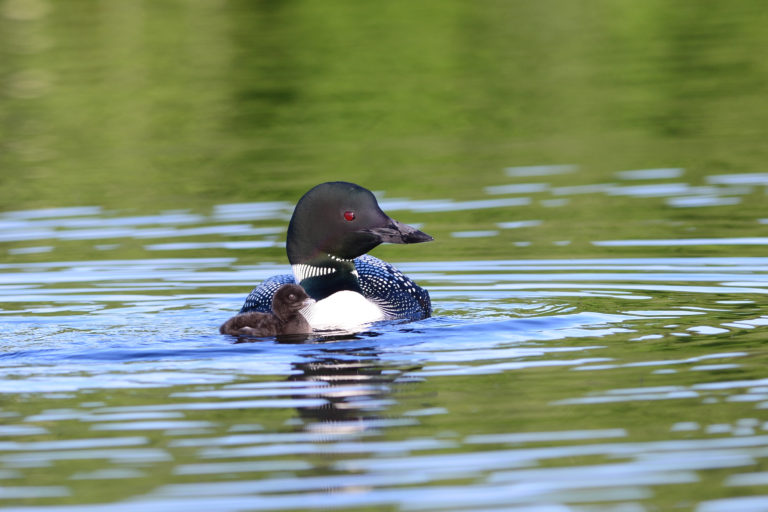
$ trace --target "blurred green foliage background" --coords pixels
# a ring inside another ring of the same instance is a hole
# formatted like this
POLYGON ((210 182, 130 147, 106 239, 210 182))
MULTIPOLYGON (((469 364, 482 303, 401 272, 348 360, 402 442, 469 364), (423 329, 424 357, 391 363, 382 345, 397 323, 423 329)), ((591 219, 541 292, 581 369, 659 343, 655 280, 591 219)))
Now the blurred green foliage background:
MULTIPOLYGON (((768 93, 768 13, 762 0, 712 1, 493 1, 436 0, 379 2, 300 0, 173 0, 159 1, 83 0, 1 0, 0 5, 0 204, 4 210, 95 204, 120 211, 203 210, 222 203, 284 199, 293 202, 309 187, 326 180, 347 179, 394 197, 484 199, 483 187, 511 182, 501 170, 515 165, 576 164, 579 174, 550 178, 552 185, 590 184, 615 179, 614 172, 632 168, 685 167, 687 182, 697 186, 708 173, 764 171, 767 159, 768 93)), ((575 200, 565 213, 533 205, 521 218, 559 218, 552 230, 584 233, 587 239, 605 231, 618 216, 625 230, 635 220, 702 218, 716 219, 744 215, 750 227, 723 226, 724 232, 752 229, 766 195, 760 194, 738 205, 711 212, 666 209, 661 202, 575 200)), ((424 216, 423 221, 439 232, 442 222, 477 227, 513 217, 488 210, 424 216)), ((630 236, 657 229, 647 225, 630 236)))

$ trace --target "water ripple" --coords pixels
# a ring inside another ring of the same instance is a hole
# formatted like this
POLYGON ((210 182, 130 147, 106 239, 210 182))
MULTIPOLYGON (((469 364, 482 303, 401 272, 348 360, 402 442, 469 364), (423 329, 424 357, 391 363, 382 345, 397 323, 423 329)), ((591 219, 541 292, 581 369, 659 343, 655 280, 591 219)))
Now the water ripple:
MULTIPOLYGON (((522 259, 414 262, 397 265, 431 291, 436 316, 419 322, 383 322, 357 334, 309 337, 305 343, 282 343, 271 338, 248 344, 215 334, 220 321, 237 309, 251 284, 288 269, 285 264, 241 264, 234 257, 0 263, 2 316, 8 337, 0 343, 0 389, 13 401, 0 405, 0 477, 15 483, 3 504, 32 504, 27 510, 215 510, 382 507, 417 510, 539 509, 582 510, 585 502, 604 512, 613 502, 642 506, 662 487, 697 488, 717 468, 728 489, 746 489, 762 481, 759 473, 747 473, 768 456, 768 444, 760 414, 768 405, 768 382, 763 376, 759 343, 768 322, 762 298, 768 290, 768 257, 522 259), (132 490, 116 491, 114 503, 66 506, 43 500, 66 496, 79 502, 86 489, 114 482, 132 490), (56 468, 51 487, 29 485, 56 468), (652 412, 654 438, 639 426, 652 412)), ((543 229, 550 221, 514 221, 493 226, 502 229, 543 229)), ((228 241, 191 242, 208 247, 228 241)), ((701 507, 725 507, 710 499, 701 507)))

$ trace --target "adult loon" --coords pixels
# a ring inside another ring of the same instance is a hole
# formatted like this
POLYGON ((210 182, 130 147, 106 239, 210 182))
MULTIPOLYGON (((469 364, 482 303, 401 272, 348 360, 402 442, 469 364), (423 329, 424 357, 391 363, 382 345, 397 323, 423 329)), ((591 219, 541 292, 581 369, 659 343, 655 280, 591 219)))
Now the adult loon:
POLYGON ((273 295, 281 285, 295 283, 301 285, 316 302, 300 311, 314 330, 346 329, 381 320, 399 319, 418 320, 431 316, 431 303, 429 294, 393 266, 366 253, 383 242, 408 244, 431 241, 432 237, 415 228, 392 219, 381 210, 374 195, 368 190, 356 184, 345 182, 328 182, 315 186, 298 201, 288 227, 286 249, 293 273, 270 277, 254 289, 246 299, 240 313, 270 311, 273 295))
POLYGON ((280 287, 273 296, 271 313, 257 312, 253 311, 239 314, 231 318, 221 325, 220 334, 259 336, 267 336, 290 335, 311 333, 312 329, 306 320, 301 314, 300 310, 314 302, 300 285, 293 284, 287 284, 280 287))

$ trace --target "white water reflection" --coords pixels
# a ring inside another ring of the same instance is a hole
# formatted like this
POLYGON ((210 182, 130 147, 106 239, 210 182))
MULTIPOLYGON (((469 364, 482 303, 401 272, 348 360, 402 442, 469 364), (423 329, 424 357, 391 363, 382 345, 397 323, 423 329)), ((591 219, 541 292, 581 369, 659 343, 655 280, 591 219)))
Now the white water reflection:
POLYGON ((173 460, 169 453, 163 450, 152 448, 110 449, 88 449, 66 450, 46 452, 25 452, 0 455, 0 462, 10 467, 46 467, 57 461, 92 460, 99 459, 107 460, 115 464, 130 463, 153 463, 173 460))
POLYGON ((534 227, 538 226, 542 224, 542 220, 529 220, 525 221, 519 221, 501 222, 496 224, 496 226, 502 229, 517 229, 521 228, 534 227))
POLYGON ((615 174, 621 179, 628 180, 640 180, 663 179, 679 178, 684 174, 684 170, 679 168, 663 168, 661 169, 646 169, 638 170, 620 171, 615 174))
POLYGON ((471 444, 510 444, 559 441, 568 441, 590 439, 597 439, 623 437, 627 437, 627 431, 624 429, 608 429, 604 430, 588 430, 566 431, 540 432, 523 433, 475 435, 466 437, 464 442, 471 444))
POLYGON ((265 220, 277 219, 288 220, 293 210, 294 205, 289 202, 281 201, 266 202, 241 203, 217 205, 215 208, 212 216, 215 221, 224 222, 250 220, 265 220))
POLYGON ((33 436, 48 433, 48 430, 44 428, 36 426, 18 425, 0 425, 0 437, 23 436, 33 436))
POLYGON ((406 199, 386 199, 379 202, 381 207, 385 211, 397 211, 406 210, 414 212, 440 212, 472 210, 524 206, 531 204, 530 198, 524 197, 514 197, 516 198, 492 199, 487 199, 468 201, 455 201, 447 199, 421 201, 417 201, 406 199))
POLYGON ((8 250, 8 253, 12 255, 35 254, 51 252, 53 250, 53 246, 38 246, 36 247, 12 248, 8 250))
POLYGON ((505 169, 505 172, 508 176, 519 177, 544 176, 566 174, 574 172, 578 170, 578 166, 574 165, 539 165, 537 166, 525 166, 509 167, 505 169))
POLYGON ((498 235, 500 231, 494 230, 475 230, 471 231, 462 231, 452 232, 451 236, 455 238, 475 238, 492 237, 498 235))
POLYGON ((597 246, 622 246, 626 247, 651 246, 695 246, 718 245, 768 245, 768 237, 742 237, 738 238, 698 238, 676 239, 657 239, 635 240, 609 240, 597 241, 591 242, 597 246))
POLYGON ((740 204, 742 198, 736 197, 722 197, 706 195, 701 196, 692 196, 671 198, 667 200, 667 204, 674 207, 685 207, 683 208, 696 207, 721 206, 740 204))
POLYGON ((0 499, 27 499, 42 498, 65 497, 70 495, 69 489, 62 486, 3 486, 0 495, 0 499))
POLYGON ((182 243, 170 243, 146 245, 144 249, 152 251, 170 251, 189 250, 212 249, 245 250, 278 247, 284 247, 284 242, 262 241, 228 241, 230 242, 182 243))
POLYGON ((70 480, 84 480, 88 481, 95 480, 120 480, 132 478, 140 478, 146 476, 146 473, 133 469, 126 469, 116 468, 114 469, 103 469, 90 472, 82 472, 73 474, 70 478, 70 480))
POLYGON ((185 420, 173 421, 164 420, 162 421, 139 421, 118 423, 98 424, 91 425, 90 429, 94 431, 137 431, 160 430, 199 429, 203 429, 215 426, 215 424, 207 421, 183 421, 185 420))
POLYGON ((514 184, 504 185, 485 187, 485 192, 492 195, 505 194, 526 194, 543 192, 549 189, 549 184, 545 183, 527 183, 523 184, 514 184))
POLYGON ((708 183, 720 185, 768 185, 768 173, 745 173, 741 174, 724 174, 707 176, 706 180, 708 183))
POLYGON ((614 188, 616 184, 610 183, 606 183, 604 184, 578 185, 555 187, 552 190, 552 194, 556 196, 561 195, 575 195, 599 193, 605 193, 614 188))
POLYGON ((608 195, 641 197, 666 197, 674 195, 691 194, 714 193, 716 189, 709 187, 692 187, 685 183, 660 183, 656 184, 639 185, 625 186, 618 186, 607 189, 608 195))

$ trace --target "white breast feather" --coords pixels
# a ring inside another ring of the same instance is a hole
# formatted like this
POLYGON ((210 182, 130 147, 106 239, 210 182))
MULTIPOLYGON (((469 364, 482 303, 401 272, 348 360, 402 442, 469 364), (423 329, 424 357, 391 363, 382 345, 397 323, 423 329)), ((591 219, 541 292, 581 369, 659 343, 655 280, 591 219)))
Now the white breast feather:
POLYGON ((344 290, 335 293, 324 299, 314 303, 299 311, 314 330, 354 330, 370 323, 386 319, 386 315, 381 308, 356 292, 344 290))

